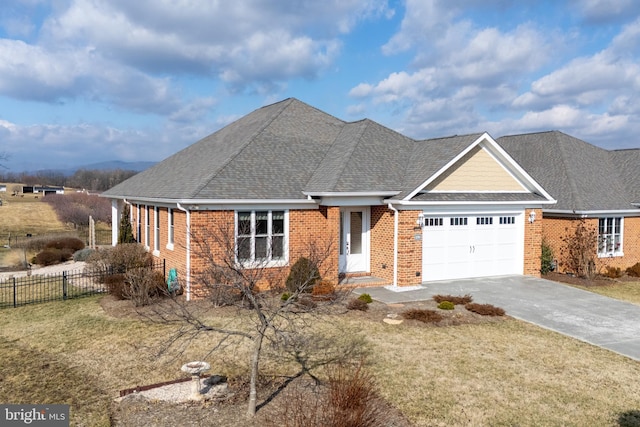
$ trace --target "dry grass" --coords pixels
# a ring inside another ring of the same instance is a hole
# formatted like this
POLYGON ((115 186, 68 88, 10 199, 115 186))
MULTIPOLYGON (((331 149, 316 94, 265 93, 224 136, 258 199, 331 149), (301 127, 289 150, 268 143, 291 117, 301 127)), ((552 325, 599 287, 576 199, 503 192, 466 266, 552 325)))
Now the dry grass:
MULTIPOLYGON (((640 410, 640 364, 616 354, 515 320, 480 324, 440 327, 418 324, 391 326, 378 321, 370 321, 350 312, 335 318, 334 322, 360 329, 372 344, 373 368, 383 397, 400 409, 415 425, 518 425, 522 426, 555 425, 614 425, 621 414, 640 410)), ((184 361, 204 358, 212 363, 212 372, 233 376, 244 371, 248 353, 246 347, 231 347, 209 356, 205 340, 199 340, 184 354, 156 358, 153 351, 172 332, 168 326, 151 325, 130 317, 115 318, 106 314, 100 305, 99 297, 82 299, 0 311, 0 357, 4 362, 0 365, 0 401, 72 403, 72 424, 108 425, 107 402, 121 389, 173 379, 180 376, 180 366, 184 361)), ((230 316, 229 312, 216 318, 220 322, 242 323, 242 319, 230 316)))
POLYGON ((41 199, 35 199, 35 195, 25 195, 25 198, 7 196, 3 198, 3 204, 0 208, 0 239, 6 237, 9 233, 23 235, 27 233, 38 234, 57 232, 70 231, 69 227, 59 221, 56 214, 50 205, 41 201, 41 199))
POLYGON ((615 282, 610 284, 597 286, 583 286, 572 284, 571 286, 591 292, 597 293, 604 296, 629 302, 635 304, 640 305, 640 281, 635 282, 615 282))

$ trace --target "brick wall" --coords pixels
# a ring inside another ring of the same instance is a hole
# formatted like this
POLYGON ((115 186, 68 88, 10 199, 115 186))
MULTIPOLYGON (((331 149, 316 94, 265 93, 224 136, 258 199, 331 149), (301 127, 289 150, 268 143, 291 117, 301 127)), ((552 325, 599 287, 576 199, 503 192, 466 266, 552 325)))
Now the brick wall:
POLYGON ((540 277, 541 259, 541 250, 543 230, 543 217, 541 209, 526 209, 524 215, 524 263, 523 274, 536 277, 540 277), (535 212, 535 221, 532 223, 529 222, 529 216, 531 212, 535 212))
POLYGON ((393 263, 394 259, 393 255, 394 247, 394 219, 393 212, 385 206, 371 206, 371 221, 370 240, 371 244, 370 257, 371 255, 370 263, 371 275, 384 279, 390 283, 393 281, 393 263))
POLYGON ((319 270, 324 279, 336 284, 338 283, 339 239, 340 211, 339 207, 320 206, 319 210, 289 210, 289 258, 292 265, 300 256, 308 257, 314 253, 318 254, 310 256, 323 260, 319 270))
POLYGON ((399 211, 398 250, 398 286, 412 286, 422 283, 422 230, 417 224, 418 215, 423 211, 411 211, 399 211), (415 238, 419 235, 419 239, 415 238))
MULTIPOLYGON (((623 220, 624 224, 623 231, 623 250, 624 256, 596 258, 596 268, 598 272, 603 272, 607 266, 625 269, 640 261, 640 218, 636 217, 628 217, 623 220)), ((546 217, 543 222, 543 234, 545 239, 551 247, 554 253, 554 257, 558 262, 558 272, 567 272, 566 261, 563 256, 563 249, 566 245, 562 239, 563 237, 573 235, 579 220, 570 218, 552 218, 546 217)), ((598 228, 598 218, 589 218, 585 220, 589 227, 598 228)))

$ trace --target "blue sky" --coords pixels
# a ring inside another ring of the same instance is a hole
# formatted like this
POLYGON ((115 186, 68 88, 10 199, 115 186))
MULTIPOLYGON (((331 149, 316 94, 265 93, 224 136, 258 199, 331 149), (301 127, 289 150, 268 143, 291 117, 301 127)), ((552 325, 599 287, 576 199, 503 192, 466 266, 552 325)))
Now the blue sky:
POLYGON ((232 0, 3 0, 0 16, 0 152, 10 157, 1 163, 13 171, 75 167, 108 160, 159 161, 255 109, 292 96, 346 121, 368 118, 417 139, 486 131, 495 136, 551 130, 560 130, 607 149, 638 147, 640 100, 640 2, 633 0, 404 0, 232 0))

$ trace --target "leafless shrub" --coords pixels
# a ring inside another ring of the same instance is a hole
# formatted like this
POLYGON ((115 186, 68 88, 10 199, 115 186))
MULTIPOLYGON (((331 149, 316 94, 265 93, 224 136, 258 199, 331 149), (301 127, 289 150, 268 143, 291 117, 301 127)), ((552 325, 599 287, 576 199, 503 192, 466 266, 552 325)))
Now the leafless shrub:
POLYGON ((433 300, 438 303, 445 301, 449 301, 455 305, 462 305, 467 304, 472 302, 473 300, 472 296, 467 294, 463 296, 443 295, 437 295, 433 296, 433 300))
POLYGON ((286 427, 380 427, 388 425, 389 417, 380 406, 375 383, 371 374, 365 368, 361 361, 357 364, 349 363, 342 363, 331 368, 327 385, 322 387, 299 386, 291 391, 276 420, 272 420, 268 423, 273 426, 280 425, 286 427))
POLYGON ((349 301, 347 305, 347 309, 351 310, 366 311, 370 308, 367 302, 361 299, 358 298, 354 298, 349 301))
POLYGON ((401 315, 404 319, 411 320, 417 320, 424 323, 437 323, 443 320, 443 316, 437 312, 433 310, 421 309, 411 309, 404 311, 401 315))
POLYGON ((490 304, 469 303, 465 305, 465 308, 470 311, 481 315, 490 316, 504 316, 505 312, 502 308, 496 307, 490 304))
POLYGON ((123 290, 123 294, 124 298, 132 301, 136 307, 150 305, 152 298, 167 294, 162 273, 147 267, 141 268, 134 268, 127 271, 124 275, 125 280, 123 290))
POLYGON ((567 269, 580 277, 591 279, 595 278, 596 272, 595 263, 598 244, 598 232, 596 228, 588 224, 584 219, 580 219, 572 233, 567 227, 566 233, 562 238, 564 245, 561 249, 561 253, 567 269))

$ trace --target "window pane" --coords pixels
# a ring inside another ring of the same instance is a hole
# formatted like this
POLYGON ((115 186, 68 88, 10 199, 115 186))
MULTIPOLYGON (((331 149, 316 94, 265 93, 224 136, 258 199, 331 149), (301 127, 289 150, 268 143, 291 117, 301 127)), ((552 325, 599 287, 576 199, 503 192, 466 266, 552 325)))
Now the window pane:
POLYGON ((284 257, 284 253, 283 246, 284 241, 283 237, 273 237, 272 240, 272 259, 281 259, 284 257))
POLYGON ((256 215, 256 234, 261 234, 266 235, 268 231, 268 212, 256 212, 255 217, 256 215))
POLYGON ((362 212, 351 212, 350 233, 350 245, 351 243, 350 252, 352 254, 362 254, 362 233, 363 229, 362 224, 362 212))
POLYGON ((614 222, 615 224, 615 233, 618 234, 620 233, 620 227, 621 219, 619 218, 615 218, 614 222))
POLYGON ((276 211, 272 212, 272 233, 275 234, 283 234, 284 232, 284 212, 282 211, 276 211))
POLYGON ((246 261, 251 259, 251 237, 239 237, 238 240, 238 255, 237 255, 239 260, 246 261))
POLYGON ((344 254, 344 248, 345 244, 344 239, 344 213, 340 211, 340 221, 339 236, 340 246, 339 250, 339 254, 342 255, 344 254))
POLYGON ((251 235, 251 212, 238 212, 238 235, 251 235))
POLYGON ((260 259, 264 260, 267 259, 267 242, 268 238, 266 237, 256 237, 255 242, 255 258, 256 260, 260 259))

